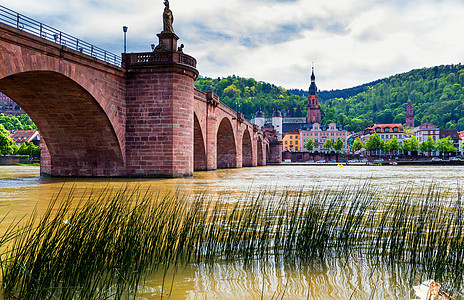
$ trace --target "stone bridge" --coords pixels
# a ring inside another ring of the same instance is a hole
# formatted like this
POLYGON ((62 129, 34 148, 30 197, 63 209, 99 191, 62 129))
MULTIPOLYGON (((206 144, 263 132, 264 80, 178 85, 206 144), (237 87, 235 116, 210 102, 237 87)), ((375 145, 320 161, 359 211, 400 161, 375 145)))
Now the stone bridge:
POLYGON ((183 53, 182 49, 177 47, 177 36, 173 34, 159 34, 160 44, 164 43, 169 46, 160 52, 122 54, 122 66, 111 64, 84 53, 79 46, 73 47, 34 34, 0 23, 0 91, 14 100, 33 120, 41 132, 41 174, 49 176, 135 176, 174 177, 191 176, 195 170, 209 170, 265 165, 270 146, 260 130, 237 113, 219 101, 216 94, 196 91, 193 84, 198 75, 195 59, 183 53))

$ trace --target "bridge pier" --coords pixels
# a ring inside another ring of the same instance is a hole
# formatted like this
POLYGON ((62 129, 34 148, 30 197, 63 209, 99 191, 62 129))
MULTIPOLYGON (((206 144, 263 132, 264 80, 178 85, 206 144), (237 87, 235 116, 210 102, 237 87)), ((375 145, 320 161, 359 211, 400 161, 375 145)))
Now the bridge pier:
POLYGON ((194 81, 198 75, 195 59, 176 49, 176 44, 178 37, 174 34, 161 34, 165 42, 167 35, 171 40, 168 44, 173 45, 173 49, 167 49, 146 53, 138 53, 124 54, 123 59, 126 69, 126 107, 127 111, 126 124, 126 171, 128 176, 184 177, 193 175, 194 167, 193 139, 194 133, 194 81))

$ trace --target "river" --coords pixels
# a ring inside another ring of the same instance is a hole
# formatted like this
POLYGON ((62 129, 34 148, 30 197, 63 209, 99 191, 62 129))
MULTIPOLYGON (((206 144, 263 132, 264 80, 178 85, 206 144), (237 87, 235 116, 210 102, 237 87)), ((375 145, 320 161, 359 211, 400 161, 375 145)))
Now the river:
MULTIPOLYGON (((98 191, 110 186, 116 188, 128 185, 164 192, 177 190, 187 194, 201 194, 219 195, 229 201, 246 194, 267 191, 277 192, 310 190, 315 191, 334 191, 344 187, 358 187, 367 181, 381 194, 387 197, 400 189, 409 188, 419 191, 434 184, 441 189, 445 199, 448 195, 452 198, 456 195, 464 175, 462 167, 456 166, 367 166, 363 165, 342 167, 325 165, 301 166, 274 166, 221 170, 209 172, 196 172, 193 178, 167 179, 127 179, 43 178, 39 176, 39 166, 0 166, 0 217, 6 218, 0 226, 0 230, 4 230, 8 224, 32 212, 36 206, 39 212, 44 211, 53 197, 59 193, 68 193, 72 188, 76 198, 90 191, 98 191)), ((169 278, 164 291, 160 290, 162 276, 155 274, 148 279, 142 299, 159 299, 161 294, 171 294, 170 299, 262 299, 276 299, 278 295, 285 295, 284 299, 369 299, 373 295, 372 299, 409 299, 413 296, 412 287, 396 281, 389 272, 370 271, 369 262, 362 257, 355 256, 344 261, 338 260, 326 262, 316 268, 302 267, 289 268, 276 262, 264 265, 258 263, 245 267, 239 262, 232 264, 193 264, 182 270, 177 270, 176 275, 169 278)))

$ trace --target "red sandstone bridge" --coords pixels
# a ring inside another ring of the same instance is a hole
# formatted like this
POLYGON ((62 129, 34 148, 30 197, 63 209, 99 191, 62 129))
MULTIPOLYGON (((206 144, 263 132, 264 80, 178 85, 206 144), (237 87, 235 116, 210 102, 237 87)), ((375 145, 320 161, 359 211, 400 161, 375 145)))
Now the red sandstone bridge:
POLYGON ((198 75, 195 59, 177 48, 177 36, 173 34, 159 34, 160 43, 167 43, 167 50, 154 52, 123 54, 122 58, 0 6, 0 91, 14 100, 33 120, 41 132, 41 174, 51 176, 157 176, 174 177, 191 176, 195 170, 214 170, 218 168, 233 168, 265 165, 270 151, 269 142, 258 128, 244 119, 243 115, 234 111, 219 101, 217 94, 196 91, 193 84, 198 75))

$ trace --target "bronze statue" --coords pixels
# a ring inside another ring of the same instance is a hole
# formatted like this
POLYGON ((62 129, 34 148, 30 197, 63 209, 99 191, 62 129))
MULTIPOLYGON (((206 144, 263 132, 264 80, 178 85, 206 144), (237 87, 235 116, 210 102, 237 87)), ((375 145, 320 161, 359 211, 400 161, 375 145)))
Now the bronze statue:
POLYGON ((164 1, 165 8, 163 14, 163 29, 162 33, 174 33, 173 24, 172 26, 174 19, 173 14, 169 7, 169 1, 167 0, 164 1))

